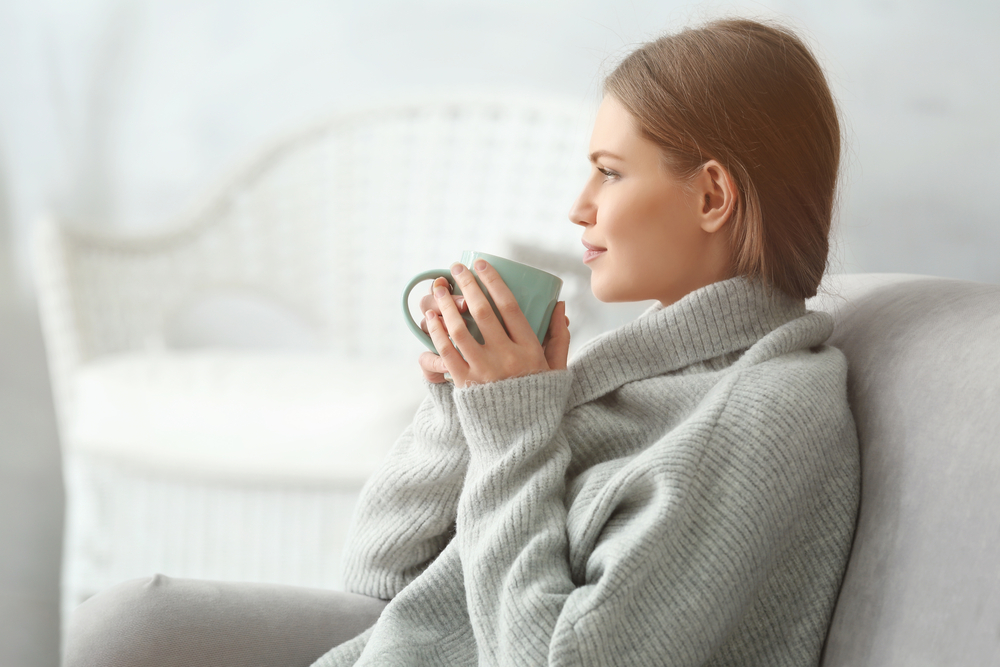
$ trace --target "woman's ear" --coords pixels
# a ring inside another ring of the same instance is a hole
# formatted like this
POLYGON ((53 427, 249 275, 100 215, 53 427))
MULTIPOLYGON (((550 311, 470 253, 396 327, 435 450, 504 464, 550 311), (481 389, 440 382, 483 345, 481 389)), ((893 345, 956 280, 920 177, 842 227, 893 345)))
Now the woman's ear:
POLYGON ((731 216, 734 209, 737 196, 735 184, 728 171, 720 163, 713 159, 708 161, 702 166, 702 170, 695 180, 694 184, 701 203, 700 214, 700 226, 705 232, 714 233, 723 227, 731 216))

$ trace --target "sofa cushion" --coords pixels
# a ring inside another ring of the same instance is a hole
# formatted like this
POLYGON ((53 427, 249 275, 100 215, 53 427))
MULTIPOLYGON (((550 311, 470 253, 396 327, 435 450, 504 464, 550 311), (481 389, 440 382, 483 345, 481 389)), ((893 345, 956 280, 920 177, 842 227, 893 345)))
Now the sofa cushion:
POLYGON ((834 312, 837 326, 830 342, 843 350, 849 360, 849 396, 856 420, 862 452, 862 496, 855 542, 824 654, 824 667, 1000 664, 1000 340, 1000 286, 928 277, 872 274, 836 277, 810 306, 834 312))
POLYGON ((425 392, 416 361, 406 365, 367 362, 325 354, 249 352, 213 350, 108 356, 84 366, 76 380, 74 409, 67 423, 66 446, 78 452, 109 458, 154 472, 177 476, 222 478, 237 481, 312 482, 356 488, 370 475, 411 419, 425 392))

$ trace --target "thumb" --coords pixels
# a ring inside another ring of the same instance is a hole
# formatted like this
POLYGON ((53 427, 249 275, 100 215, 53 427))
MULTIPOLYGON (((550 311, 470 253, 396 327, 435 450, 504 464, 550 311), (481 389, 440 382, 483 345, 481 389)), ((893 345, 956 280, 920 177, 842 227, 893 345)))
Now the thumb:
POLYGON ((550 369, 555 370, 563 370, 567 368, 568 351, 570 340, 570 334, 568 326, 568 319, 565 314, 565 302, 558 302, 553 312, 544 349, 546 360, 550 369))

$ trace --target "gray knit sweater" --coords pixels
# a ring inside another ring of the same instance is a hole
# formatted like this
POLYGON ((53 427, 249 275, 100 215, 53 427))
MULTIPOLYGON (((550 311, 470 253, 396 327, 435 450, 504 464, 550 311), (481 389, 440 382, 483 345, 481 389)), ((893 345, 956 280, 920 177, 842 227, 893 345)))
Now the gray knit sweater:
POLYGON ((568 369, 460 389, 429 384, 429 396, 380 469, 363 490, 344 559, 348 590, 391 600, 375 627, 324 655, 314 666, 355 665, 563 665, 628 666, 679 665, 802 666, 817 664, 851 544, 859 495, 859 459, 855 428, 846 398, 846 361, 839 351, 822 345, 833 329, 830 315, 806 311, 803 303, 738 277, 702 288, 669 307, 654 306, 639 318, 590 342, 573 357, 568 369))

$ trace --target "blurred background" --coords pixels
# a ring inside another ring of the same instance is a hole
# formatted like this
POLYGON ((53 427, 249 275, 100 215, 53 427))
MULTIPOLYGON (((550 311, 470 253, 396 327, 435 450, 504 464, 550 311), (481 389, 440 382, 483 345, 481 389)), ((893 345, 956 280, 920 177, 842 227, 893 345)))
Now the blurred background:
POLYGON ((34 294, 29 240, 37 218, 49 211, 96 231, 139 233, 168 227, 231 168, 267 139, 345 108, 410 96, 474 90, 556 94, 596 107, 602 78, 628 50, 665 30, 727 14, 782 18, 809 42, 824 65, 842 111, 845 145, 843 178, 831 270, 838 272, 908 272, 1000 283, 1000 219, 994 199, 1000 168, 1000 4, 984 0, 933 2, 789 0, 722 4, 643 0, 615 3, 582 0, 370 0, 364 3, 321 0, 0 0, 0 545, 0 665, 55 665, 58 653, 58 575, 63 501, 56 431, 34 294))

